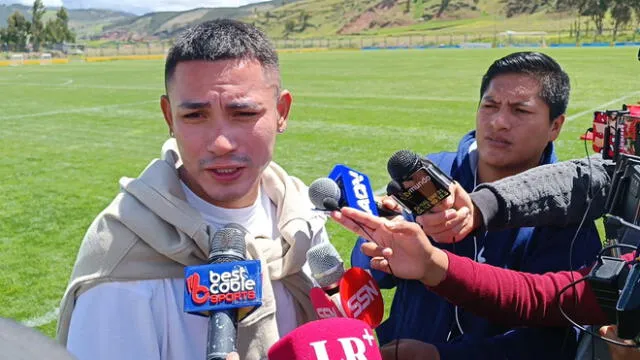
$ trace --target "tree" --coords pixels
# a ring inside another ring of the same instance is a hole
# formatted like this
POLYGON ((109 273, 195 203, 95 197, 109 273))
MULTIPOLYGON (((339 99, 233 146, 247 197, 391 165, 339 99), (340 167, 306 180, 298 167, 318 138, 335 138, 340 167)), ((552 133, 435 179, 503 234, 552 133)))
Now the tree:
POLYGON ((45 12, 45 7, 42 0, 35 0, 31 12, 32 16, 31 27, 31 38, 33 46, 34 51, 38 51, 41 45, 44 41, 44 25, 42 19, 45 12))
POLYGON ((299 19, 300 27, 299 32, 302 32, 310 25, 308 21, 311 17, 311 15, 305 11, 301 11, 299 15, 299 19))
POLYGON ((636 30, 637 32, 637 28, 640 27, 640 0, 632 0, 630 4, 630 6, 633 10, 635 14, 636 24, 636 30))
POLYGON ((46 44, 58 44, 66 42, 72 43, 75 42, 75 34, 69 29, 68 24, 68 14, 63 6, 61 7, 56 14, 55 20, 50 19, 48 20, 44 30, 45 36, 44 36, 46 44))
POLYGON ((628 0, 613 0, 613 5, 611 9, 611 14, 613 25, 613 40, 615 41, 617 36, 618 30, 622 27, 629 23, 632 17, 632 10, 628 0))
POLYGON ((436 18, 440 18, 441 16, 447 8, 449 4, 449 0, 441 0, 441 2, 438 11, 436 15, 436 18))
POLYGON ((601 35, 603 31, 603 24, 604 18, 611 5, 612 0, 587 0, 585 4, 584 11, 581 15, 586 15, 590 17, 596 26, 597 34, 601 35))
POLYGON ((10 15, 7 20, 7 27, 5 30, 5 40, 11 50, 18 51, 25 51, 27 42, 29 37, 30 24, 19 11, 16 11, 10 15))
POLYGON ((292 19, 288 19, 285 23, 284 29, 284 33, 283 34, 286 39, 295 29, 295 21, 292 19))

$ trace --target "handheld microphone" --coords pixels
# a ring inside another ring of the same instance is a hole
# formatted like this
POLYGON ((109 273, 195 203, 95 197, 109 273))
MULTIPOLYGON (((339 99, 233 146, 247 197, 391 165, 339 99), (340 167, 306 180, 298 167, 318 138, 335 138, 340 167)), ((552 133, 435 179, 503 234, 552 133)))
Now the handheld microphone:
POLYGON ((339 317, 346 316, 340 300, 339 289, 340 280, 345 272, 343 262, 338 252, 332 244, 328 242, 324 242, 311 247, 307 252, 306 257, 313 277, 320 287, 315 287, 311 290, 310 297, 318 318, 339 317))
MULTIPOLYGON (((316 209, 324 211, 331 211, 338 210, 343 207, 347 206, 362 210, 378 216, 389 217, 402 215, 386 208, 375 201, 366 203, 368 207, 364 208, 360 205, 363 205, 362 201, 358 202, 355 196, 355 192, 352 192, 354 195, 350 197, 345 195, 338 184, 332 178, 319 178, 310 184, 309 189, 309 197, 316 209), (350 203, 349 199, 353 200, 350 203)), ((369 185, 367 192, 372 192, 369 185)))
POLYGON ((376 328, 382 321, 384 310, 383 298, 380 290, 375 280, 365 269, 354 267, 347 270, 340 280, 340 295, 341 303, 347 317, 358 319, 364 321, 373 328, 376 328))
POLYGON ((268 349, 268 360, 327 360, 339 359, 354 360, 358 359, 375 360, 382 360, 378 345, 371 329, 365 322, 354 319, 342 318, 331 318, 309 322, 295 329, 279 340, 268 349))
POLYGON ((245 308, 259 306, 262 302, 261 268, 259 260, 245 260, 245 254, 246 250, 245 237, 246 232, 239 225, 230 224, 215 232, 210 241, 210 251, 207 265, 185 267, 185 276, 184 311, 200 315, 208 314, 209 318, 207 342, 207 360, 225 360, 228 353, 236 351, 236 339, 239 308, 245 308))
POLYGON ((420 215, 428 211, 439 202, 451 194, 448 189, 453 180, 449 176, 441 171, 437 166, 427 159, 423 158, 412 152, 407 150, 402 150, 395 153, 389 160, 387 165, 387 169, 392 179, 392 181, 387 188, 388 195, 392 196, 406 208, 410 210, 415 216, 420 215))

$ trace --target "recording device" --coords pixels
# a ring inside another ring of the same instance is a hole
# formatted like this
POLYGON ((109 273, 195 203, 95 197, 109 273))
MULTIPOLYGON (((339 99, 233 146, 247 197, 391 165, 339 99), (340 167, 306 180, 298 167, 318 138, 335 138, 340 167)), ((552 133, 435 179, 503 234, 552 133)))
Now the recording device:
POLYGON ((317 210, 328 211, 338 210, 343 207, 347 206, 371 213, 372 215, 387 217, 402 215, 386 208, 374 200, 368 200, 373 198, 371 187, 365 174, 362 178, 357 174, 361 174, 354 171, 354 178, 350 186, 345 187, 344 181, 341 181, 343 191, 338 183, 333 178, 319 178, 310 184, 308 192, 311 201, 317 210))
POLYGON ((318 318, 347 317, 362 320, 373 328, 377 327, 382 320, 384 309, 382 294, 376 282, 367 271, 360 268, 351 268, 345 272, 343 262, 334 246, 327 242, 316 245, 307 251, 307 261, 310 267, 312 275, 320 287, 312 288, 310 295, 318 318))
POLYGON ((636 105, 629 105, 623 104, 621 110, 617 110, 595 111, 593 121, 593 138, 592 147, 595 152, 602 153, 604 159, 617 159, 620 154, 640 155, 640 107, 636 105))
POLYGON ((428 211, 439 202, 451 194, 448 189, 453 180, 449 176, 440 170, 437 166, 427 159, 423 158, 412 152, 407 150, 402 150, 397 152, 388 160, 387 169, 392 180, 387 187, 387 191, 388 195, 392 196, 401 204, 415 215, 420 215, 428 211))
POLYGON ((279 340, 268 349, 268 360, 310 360, 357 359, 382 360, 378 345, 372 330, 365 322, 356 319, 342 318, 330 318, 309 322, 295 329, 279 340))
POLYGON ((254 308, 262 303, 261 265, 259 260, 245 260, 246 245, 245 240, 246 231, 240 225, 230 224, 214 233, 210 240, 210 251, 207 265, 185 267, 184 311, 195 314, 209 316, 207 343, 207 360, 225 360, 228 353, 236 351, 236 340, 239 309, 254 308))
POLYGON ((628 252, 634 250, 640 253, 640 201, 640 157, 622 152, 618 152, 614 157, 616 163, 612 175, 612 181, 605 204, 605 216, 604 221, 606 237, 608 241, 615 250, 611 256, 600 255, 596 263, 587 278, 598 300, 600 306, 612 323, 616 323, 618 327, 618 336, 623 339, 629 339, 640 340, 640 287, 638 283, 640 279, 640 265, 636 262, 630 264, 619 258, 620 253, 628 252))

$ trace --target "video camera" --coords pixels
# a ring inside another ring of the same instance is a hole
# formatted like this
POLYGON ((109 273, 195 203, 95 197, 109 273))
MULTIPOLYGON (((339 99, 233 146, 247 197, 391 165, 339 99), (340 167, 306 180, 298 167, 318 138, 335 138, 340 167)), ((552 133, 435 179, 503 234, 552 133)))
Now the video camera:
MULTIPOLYGON (((640 146, 631 147, 628 142, 613 141, 615 148, 602 147, 603 157, 606 150, 611 150, 610 157, 616 162, 612 175, 612 181, 605 205, 605 214, 604 222, 606 237, 610 245, 606 248, 613 249, 611 256, 601 254, 592 270, 587 278, 598 300, 599 305, 607 315, 610 321, 618 325, 618 336, 623 339, 632 339, 640 343, 640 279, 640 263, 637 258, 630 263, 620 258, 620 254, 636 250, 639 254, 640 232, 640 156, 636 153, 628 153, 633 149, 640 150, 640 146)), ((614 134, 609 138, 618 139, 625 138, 620 132, 629 130, 627 124, 632 122, 625 119, 627 113, 621 114, 611 114, 616 120, 616 125, 622 122, 624 126, 614 126, 614 134)))

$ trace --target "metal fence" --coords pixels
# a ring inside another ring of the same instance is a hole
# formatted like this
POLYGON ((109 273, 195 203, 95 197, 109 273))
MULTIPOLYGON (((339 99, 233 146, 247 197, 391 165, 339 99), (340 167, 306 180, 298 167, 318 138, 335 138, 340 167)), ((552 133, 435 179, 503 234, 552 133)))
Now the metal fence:
MULTIPOLYGON (((605 29, 600 35, 592 29, 582 29, 581 31, 567 30, 551 32, 511 32, 471 33, 439 33, 419 35, 395 36, 357 36, 326 38, 287 39, 272 39, 277 49, 357 49, 380 48, 413 48, 436 47, 510 47, 587 46, 605 46, 622 45, 626 42, 635 45, 636 41, 640 41, 640 33, 635 29, 627 29, 621 30, 614 36, 612 29, 605 29)), ((99 47, 85 46, 83 56, 90 57, 104 57, 138 55, 157 55, 166 54, 172 43, 171 40, 129 43, 123 42, 112 42, 99 47)))

